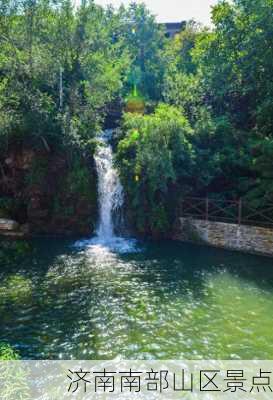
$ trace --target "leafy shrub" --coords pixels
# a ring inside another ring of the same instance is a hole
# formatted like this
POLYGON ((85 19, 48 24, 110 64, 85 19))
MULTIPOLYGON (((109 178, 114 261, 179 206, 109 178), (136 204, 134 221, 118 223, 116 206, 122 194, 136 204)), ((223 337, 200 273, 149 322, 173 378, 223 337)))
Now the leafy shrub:
POLYGON ((182 183, 181 190, 183 190, 183 178, 187 179, 189 170, 194 161, 194 154, 190 141, 192 131, 186 118, 174 107, 162 104, 156 108, 154 113, 150 115, 125 114, 123 125, 125 136, 119 143, 117 153, 117 161, 120 171, 121 177, 127 196, 128 204, 130 204, 132 221, 139 232, 146 232, 155 235, 161 235, 169 231, 174 217, 174 207, 177 196, 174 190, 178 182, 182 183))
POLYGON ((68 174, 65 185, 69 192, 69 193, 74 194, 79 194, 83 196, 89 197, 90 195, 90 172, 87 166, 83 164, 81 160, 77 158, 75 158, 68 174))
POLYGON ((2 361, 6 361, 17 360, 20 358, 18 354, 15 350, 13 350, 11 346, 6 343, 4 343, 0 342, 0 360, 2 361))

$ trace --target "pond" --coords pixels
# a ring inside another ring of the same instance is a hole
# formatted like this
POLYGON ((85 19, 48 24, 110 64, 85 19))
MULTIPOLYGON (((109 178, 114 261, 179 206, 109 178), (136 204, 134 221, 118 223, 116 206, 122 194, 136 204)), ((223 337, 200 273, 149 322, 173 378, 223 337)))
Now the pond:
POLYGON ((31 242, 32 250, 29 255, 16 260, 13 264, 0 266, 0 341, 5 341, 17 349, 24 359, 112 359, 117 357, 127 359, 273 359, 273 259, 236 253, 205 247, 172 242, 144 243, 139 245, 140 251, 127 254, 120 254, 100 245, 92 244, 79 249, 70 241, 46 239, 31 242))

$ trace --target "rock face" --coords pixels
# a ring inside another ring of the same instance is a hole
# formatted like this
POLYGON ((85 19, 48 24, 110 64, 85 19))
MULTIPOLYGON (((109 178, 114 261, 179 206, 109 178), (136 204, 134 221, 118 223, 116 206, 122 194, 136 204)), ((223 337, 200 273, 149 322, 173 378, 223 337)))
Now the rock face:
POLYGON ((19 229, 19 224, 15 221, 7 219, 2 219, 1 217, 0 222, 0 231, 15 231, 19 229))
POLYGON ((1 218, 0 221, 0 236, 4 236, 12 238, 23 238, 27 236, 29 231, 28 232, 28 228, 27 224, 20 226, 16 221, 8 219, 5 219, 1 218))
POLYGON ((96 220, 96 207, 97 203, 96 194, 96 175, 93 165, 93 157, 85 158, 81 155, 73 156, 64 153, 64 150, 57 152, 50 151, 41 145, 39 146, 13 144, 2 158, 0 153, 0 219, 0 232, 19 232, 34 234, 81 235, 89 235, 94 228, 96 220), (19 226, 23 226, 22 230, 19 226))

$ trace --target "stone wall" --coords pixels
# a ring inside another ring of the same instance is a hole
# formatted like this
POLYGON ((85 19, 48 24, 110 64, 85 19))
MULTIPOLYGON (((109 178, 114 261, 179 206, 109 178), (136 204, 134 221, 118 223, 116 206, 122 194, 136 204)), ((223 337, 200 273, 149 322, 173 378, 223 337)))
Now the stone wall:
POLYGON ((225 223, 191 219, 192 218, 180 218, 178 228, 174 238, 178 240, 200 243, 222 248, 247 252, 271 256, 273 256, 273 230, 265 228, 253 226, 231 224, 225 223))

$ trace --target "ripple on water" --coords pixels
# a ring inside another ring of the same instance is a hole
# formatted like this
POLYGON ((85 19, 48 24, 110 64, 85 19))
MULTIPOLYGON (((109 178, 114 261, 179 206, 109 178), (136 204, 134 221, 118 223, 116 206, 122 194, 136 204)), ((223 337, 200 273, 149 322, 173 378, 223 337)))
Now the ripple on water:
POLYGON ((0 285, 0 314, 0 340, 4 339, 19 348, 25 358, 120 358, 155 358, 168 359, 217 358, 268 359, 273 358, 272 334, 273 282, 270 261, 236 254, 229 256, 229 263, 224 264, 226 253, 217 251, 215 255, 207 254, 206 249, 200 248, 201 255, 193 247, 165 244, 148 246, 140 253, 120 253, 93 241, 89 241, 71 250, 70 245, 50 258, 39 250, 40 260, 45 260, 45 267, 30 263, 25 270, 20 265, 14 274, 7 271, 0 285), (247 273, 243 266, 248 263, 247 273), (16 291, 16 284, 20 290, 16 291))
POLYGON ((101 239, 103 238, 97 237, 90 239, 83 240, 77 241, 73 246, 77 248, 83 249, 87 252, 98 257, 104 258, 108 254, 114 252, 122 254, 131 253, 136 253, 142 251, 138 244, 137 240, 133 239, 126 238, 114 236, 110 236, 112 237, 101 239))

